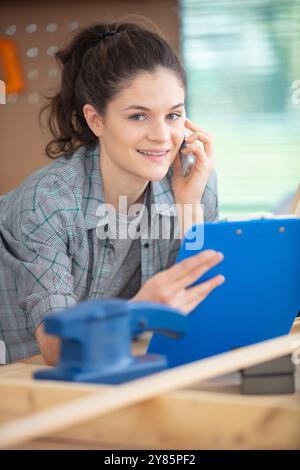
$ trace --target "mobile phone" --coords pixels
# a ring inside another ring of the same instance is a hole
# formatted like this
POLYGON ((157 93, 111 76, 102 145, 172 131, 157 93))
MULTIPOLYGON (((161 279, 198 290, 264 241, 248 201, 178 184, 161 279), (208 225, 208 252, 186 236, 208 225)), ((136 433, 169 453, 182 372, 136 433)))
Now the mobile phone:
POLYGON ((185 137, 180 147, 179 152, 180 159, 181 165, 181 175, 185 177, 189 175, 196 161, 196 160, 195 156, 191 153, 187 154, 189 155, 182 154, 181 150, 187 147, 186 146, 185 138, 189 136, 189 135, 193 133, 187 129, 185 131, 185 137))

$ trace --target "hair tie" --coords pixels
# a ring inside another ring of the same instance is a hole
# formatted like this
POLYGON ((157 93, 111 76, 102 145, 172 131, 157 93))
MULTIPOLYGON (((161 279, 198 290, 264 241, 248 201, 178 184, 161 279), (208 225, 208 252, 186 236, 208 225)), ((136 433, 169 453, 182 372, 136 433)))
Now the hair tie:
POLYGON ((99 35, 99 40, 101 40, 109 36, 112 36, 118 33, 119 32, 115 30, 111 30, 113 31, 110 31, 103 33, 99 35))

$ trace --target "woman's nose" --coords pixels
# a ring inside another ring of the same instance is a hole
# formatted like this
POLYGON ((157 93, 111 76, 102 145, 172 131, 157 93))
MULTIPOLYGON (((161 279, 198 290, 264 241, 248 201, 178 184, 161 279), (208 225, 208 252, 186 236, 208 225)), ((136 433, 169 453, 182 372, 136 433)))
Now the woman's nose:
POLYGON ((148 133, 148 137, 150 140, 157 141, 166 142, 170 142, 171 138, 171 132, 169 127, 168 124, 159 122, 152 125, 150 130, 148 133))

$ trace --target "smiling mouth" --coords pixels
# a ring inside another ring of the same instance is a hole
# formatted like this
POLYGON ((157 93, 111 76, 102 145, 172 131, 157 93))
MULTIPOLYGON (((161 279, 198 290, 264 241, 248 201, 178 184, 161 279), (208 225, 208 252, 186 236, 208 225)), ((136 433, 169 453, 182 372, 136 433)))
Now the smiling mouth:
POLYGON ((162 157, 166 155, 171 150, 159 151, 161 152, 156 152, 146 151, 138 150, 136 151, 145 156, 151 156, 162 157))
POLYGON ((164 152, 146 152, 138 150, 137 151, 140 155, 142 157, 148 160, 153 162, 160 163, 166 160, 166 158, 168 155, 170 151, 171 150, 168 150, 164 152))

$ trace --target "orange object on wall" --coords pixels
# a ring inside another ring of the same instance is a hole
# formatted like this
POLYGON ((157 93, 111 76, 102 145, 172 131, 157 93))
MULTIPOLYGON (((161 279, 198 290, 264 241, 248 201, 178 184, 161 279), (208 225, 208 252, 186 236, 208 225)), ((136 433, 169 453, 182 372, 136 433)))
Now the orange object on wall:
POLYGON ((5 38, 0 38, 0 59, 3 65, 4 75, 4 81, 6 85, 6 93, 17 93, 23 90, 24 86, 24 80, 20 61, 15 41, 5 38))

